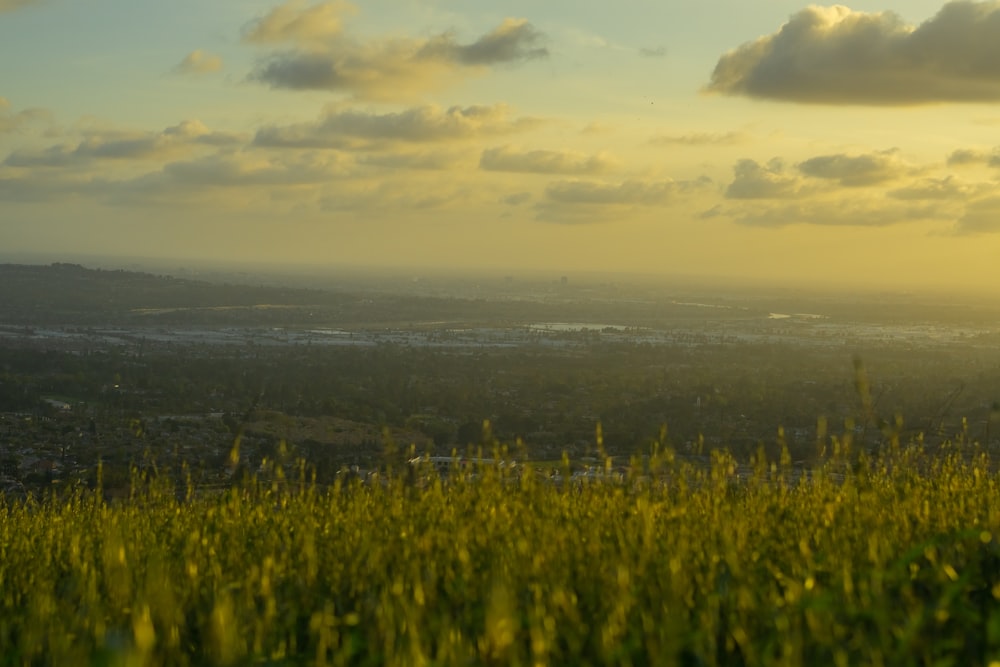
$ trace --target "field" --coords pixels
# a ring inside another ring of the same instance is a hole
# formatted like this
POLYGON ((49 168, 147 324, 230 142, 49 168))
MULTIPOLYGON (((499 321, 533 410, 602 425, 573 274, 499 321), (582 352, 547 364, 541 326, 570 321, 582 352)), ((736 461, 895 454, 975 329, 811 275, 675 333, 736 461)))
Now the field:
POLYGON ((98 492, 80 491, 36 502, 0 501, 0 665, 271 665, 568 664, 675 665, 986 665, 1000 658, 1000 499, 988 455, 962 444, 930 456, 916 447, 895 446, 880 456, 853 455, 835 438, 836 452, 808 478, 793 482, 788 460, 754 459, 754 474, 737 480, 734 459, 715 452, 710 469, 691 467, 664 450, 634 464, 623 482, 554 481, 531 468, 457 469, 447 478, 409 468, 366 482, 348 479, 326 488, 277 474, 255 476, 221 494, 203 495, 137 472, 130 499, 108 504, 98 492))

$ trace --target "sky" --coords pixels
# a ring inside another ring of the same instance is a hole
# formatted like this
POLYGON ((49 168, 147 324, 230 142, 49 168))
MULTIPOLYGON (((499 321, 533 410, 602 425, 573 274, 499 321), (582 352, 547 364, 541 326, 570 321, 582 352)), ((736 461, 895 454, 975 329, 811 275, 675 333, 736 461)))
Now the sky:
POLYGON ((341 266, 479 269, 513 275, 530 270, 649 273, 778 283, 904 289, 938 288, 1000 293, 1000 2, 857 1, 849 6, 762 0, 477 1, 473 0, 268 1, 255 0, 0 0, 0 252, 87 255, 341 266))

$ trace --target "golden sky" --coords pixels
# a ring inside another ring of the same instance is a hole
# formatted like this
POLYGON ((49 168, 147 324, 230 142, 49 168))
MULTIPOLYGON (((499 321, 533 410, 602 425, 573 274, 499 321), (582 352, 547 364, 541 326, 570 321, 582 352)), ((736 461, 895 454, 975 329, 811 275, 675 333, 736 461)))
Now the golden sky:
POLYGON ((467 0, 265 1, 252 0, 0 0, 0 251, 67 253, 339 265, 478 268, 510 274, 531 269, 681 274, 800 284, 1000 290, 1000 2, 863 1, 849 7, 805 5, 779 0, 711 0, 671 3, 650 0, 471 3, 467 0))

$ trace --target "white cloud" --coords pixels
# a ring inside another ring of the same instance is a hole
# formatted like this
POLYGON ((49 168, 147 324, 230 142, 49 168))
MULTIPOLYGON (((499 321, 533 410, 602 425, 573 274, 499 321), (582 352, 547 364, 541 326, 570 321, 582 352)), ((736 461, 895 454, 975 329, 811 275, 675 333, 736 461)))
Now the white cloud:
POLYGON ((184 74, 199 74, 210 73, 220 71, 223 67, 223 62, 221 57, 199 49, 191 52, 174 68, 176 72, 184 74))
POLYGON ((250 23, 244 30, 244 39, 249 42, 264 44, 286 42, 305 44, 321 43, 343 33, 345 18, 358 12, 352 3, 341 0, 321 2, 308 6, 300 0, 289 0, 262 17, 250 23))

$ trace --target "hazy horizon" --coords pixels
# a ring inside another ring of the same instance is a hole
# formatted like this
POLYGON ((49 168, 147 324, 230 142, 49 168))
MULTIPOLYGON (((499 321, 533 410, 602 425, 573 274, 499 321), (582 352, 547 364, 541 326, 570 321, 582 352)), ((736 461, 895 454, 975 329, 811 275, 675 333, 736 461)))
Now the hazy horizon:
POLYGON ((931 286, 916 287, 854 284, 840 285, 743 278, 736 276, 675 275, 618 271, 561 271, 548 269, 505 271, 500 268, 467 268, 424 266, 281 263, 264 261, 214 260, 171 257, 148 257, 61 253, 9 253, 0 251, 0 264, 45 265, 60 263, 77 264, 87 269, 124 270, 193 279, 216 283, 231 282, 253 285, 281 285, 300 288, 383 291, 389 293, 431 293, 448 298, 481 288, 484 295, 498 289, 512 293, 529 293, 535 288, 568 289, 567 296, 582 290, 600 288, 617 289, 624 300, 644 293, 662 297, 699 295, 709 298, 802 298, 808 300, 858 301, 891 305, 994 304, 995 291, 931 286))
POLYGON ((0 249, 11 256, 140 258, 144 261, 258 265, 305 271, 328 266, 378 271, 649 276, 724 283, 834 290, 1000 293, 1000 111, 1000 0, 961 2, 878 0, 826 7, 790 0, 762 4, 727 0, 681 5, 629 0, 623 3, 509 2, 500 10, 454 0, 248 1, 133 3, 123 1, 0 0, 0 56, 12 65, 0 89, 0 249))

